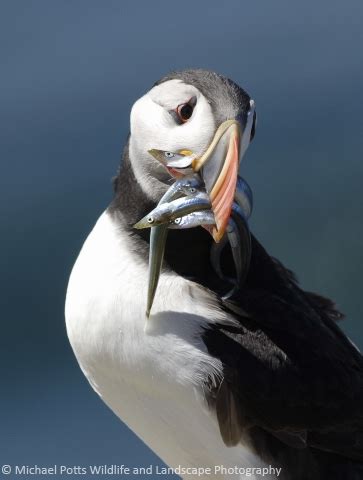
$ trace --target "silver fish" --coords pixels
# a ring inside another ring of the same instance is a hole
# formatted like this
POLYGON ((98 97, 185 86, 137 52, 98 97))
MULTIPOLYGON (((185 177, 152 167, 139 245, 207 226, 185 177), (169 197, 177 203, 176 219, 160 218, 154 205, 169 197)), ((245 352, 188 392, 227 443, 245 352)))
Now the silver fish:
POLYGON ((210 210, 204 210, 202 211, 196 211, 184 216, 177 218, 171 222, 168 226, 169 229, 183 229, 194 228, 198 226, 209 225, 215 225, 215 220, 213 212, 210 210))
MULTIPOLYGON (((178 217, 170 223, 169 228, 176 229, 192 228, 207 225, 215 225, 214 215, 211 210, 204 210, 206 211, 194 212, 182 217, 178 217)), ((242 177, 238 176, 236 192, 233 200, 240 206, 247 221, 252 212, 252 201, 253 203, 252 191, 247 182, 242 177)), ((191 186, 188 188, 179 189, 187 195, 195 192, 195 187, 191 186)))
POLYGON ((197 156, 191 152, 187 151, 184 151, 188 153, 183 153, 183 149, 181 152, 173 152, 155 149, 147 151, 156 159, 166 167, 166 168, 175 170, 179 173, 185 175, 193 172, 192 165, 193 161, 197 156))
MULTIPOLYGON (((170 223, 169 229, 179 229, 192 228, 204 225, 215 225, 214 215, 212 211, 206 210, 204 211, 197 211, 183 217, 179 217, 170 223)), ((234 200, 236 204, 238 204, 242 211, 246 220, 249 218, 252 212, 253 203, 252 191, 247 182, 242 177, 238 176, 237 182, 237 186, 234 200)), ((195 189, 192 185, 189 189, 185 188, 183 189, 186 195, 195 192, 195 189)))
POLYGON ((175 181, 170 187, 160 200, 158 205, 169 202, 184 195, 193 195, 204 191, 203 182, 199 174, 192 174, 194 175, 189 175, 175 181))
POLYGON ((212 243, 210 251, 210 260, 213 268, 216 273, 221 279, 231 283, 233 283, 233 279, 228 277, 223 273, 221 263, 221 257, 222 253, 228 242, 227 234, 225 234, 218 243, 214 242, 212 243))
POLYGON ((241 208, 244 214, 246 219, 247 219, 251 216, 253 207, 253 196, 252 191, 250 187, 246 181, 240 176, 238 176, 234 200, 241 208))
POLYGON ((147 299, 146 314, 147 318, 149 317, 158 284, 159 279, 162 266, 168 229, 167 223, 159 226, 152 228, 150 234, 149 262, 148 281, 148 288, 147 299))
POLYGON ((227 233, 233 256, 236 272, 237 287, 241 287, 243 284, 247 275, 249 268, 251 256, 251 237, 248 223, 243 211, 235 202, 232 207, 232 211, 230 221, 228 226, 227 233))
POLYGON ((246 217, 243 211, 235 201, 232 206, 231 216, 227 226, 226 233, 218 244, 216 243, 212 244, 210 257, 213 268, 219 277, 222 279, 235 284, 232 290, 223 297, 228 298, 238 289, 242 287, 249 269, 251 254, 251 240, 250 233, 246 217), (224 249, 229 242, 236 272, 236 278, 232 279, 226 276, 223 272, 221 264, 221 256, 224 249))
POLYGON ((160 204, 153 210, 133 226, 138 229, 148 228, 166 223, 193 212, 197 210, 205 210, 210 209, 211 206, 208 194, 203 192, 200 192, 194 195, 189 195, 185 197, 177 199, 167 203, 160 204))
MULTIPOLYGON (((160 276, 168 231, 168 222, 151 228, 150 236, 148 288, 147 299, 146 314, 147 318, 149 317, 160 276)), ((203 183, 199 174, 194 174, 189 177, 185 177, 176 181, 168 190, 160 200, 158 206, 165 204, 183 195, 188 194, 192 196, 200 192, 203 183)))
MULTIPOLYGON (((204 191, 203 182, 199 174, 192 174, 177 180, 164 195, 156 208, 137 223, 134 228, 151 228, 149 262, 149 278, 146 315, 149 317, 158 283, 162 266, 167 236, 168 228, 177 229, 193 228, 199 226, 215 225, 214 213, 210 210, 210 203, 208 195, 204 191)), ((247 221, 252 211, 252 192, 248 184, 242 177, 238 177, 234 203, 232 207, 231 216, 225 236, 219 244, 213 244, 211 258, 213 268, 220 277, 237 285, 224 297, 229 298, 243 283, 249 267, 251 252, 251 240, 247 221), (221 254, 228 241, 230 245, 236 271, 236 279, 225 278, 220 264, 221 254)))

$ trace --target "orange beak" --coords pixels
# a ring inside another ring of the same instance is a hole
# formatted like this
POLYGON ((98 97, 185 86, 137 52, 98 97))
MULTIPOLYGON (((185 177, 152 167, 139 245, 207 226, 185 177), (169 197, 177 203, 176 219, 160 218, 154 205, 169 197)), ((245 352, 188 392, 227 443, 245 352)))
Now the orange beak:
POLYGON ((212 231, 213 239, 218 243, 224 235, 230 216, 236 188, 239 165, 240 141, 240 126, 238 122, 234 120, 229 120, 220 125, 210 145, 203 156, 193 161, 193 170, 197 172, 201 170, 201 174, 211 201, 212 210, 215 216, 216 225, 212 231))

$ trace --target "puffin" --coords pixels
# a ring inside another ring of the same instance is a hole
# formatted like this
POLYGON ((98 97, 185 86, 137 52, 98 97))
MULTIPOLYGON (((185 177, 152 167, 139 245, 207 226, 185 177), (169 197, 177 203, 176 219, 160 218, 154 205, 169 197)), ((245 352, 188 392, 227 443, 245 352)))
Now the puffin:
MULTIPOLYGON (((210 253, 216 241, 204 227, 169 231, 162 268, 151 314, 147 317, 145 310, 148 285, 148 265, 150 229, 138 230, 132 227, 156 206, 175 179, 172 171, 148 153, 154 149, 173 152, 188 150, 201 159, 209 149, 220 126, 231 119, 244 133, 252 98, 233 81, 212 71, 190 69, 170 73, 159 80, 133 105, 130 117, 130 131, 114 183, 114 196, 84 243, 70 275, 66 296, 65 313, 68 338, 80 367, 92 387, 107 405, 167 466, 169 470, 184 479, 280 478, 286 480, 363 479, 363 358, 359 350, 340 328, 339 322, 343 317, 331 300, 301 288, 294 274, 268 252, 251 232, 251 257, 243 284, 226 298, 226 281, 213 270, 210 253)), ((225 248, 220 261, 226 276, 234 274, 231 249, 225 248)), ((252 142, 256 127, 255 112, 247 140, 252 142)))

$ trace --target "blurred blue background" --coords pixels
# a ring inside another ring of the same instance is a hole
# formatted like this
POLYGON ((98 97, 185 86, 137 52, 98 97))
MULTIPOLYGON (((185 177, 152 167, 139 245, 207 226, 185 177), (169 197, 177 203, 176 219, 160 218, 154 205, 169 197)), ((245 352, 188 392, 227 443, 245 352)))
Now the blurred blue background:
POLYGON ((0 45, 1 67, 0 87, 1 229, 1 327, 0 364, 1 374, 0 463, 37 465, 66 464, 70 465, 111 464, 145 465, 161 463, 103 404, 89 387, 74 358, 66 337, 63 310, 68 276, 82 244, 93 224, 112 198, 111 177, 115 174, 128 129, 130 107, 157 79, 174 68, 201 67, 215 70, 235 80, 251 94, 257 103, 258 123, 256 138, 247 155, 242 172, 254 190, 255 204, 251 228, 268 250, 296 272, 303 286, 333 298, 348 317, 341 326, 363 348, 362 291, 362 204, 363 152, 362 131, 363 69, 361 48, 363 44, 363 2, 329 0, 296 2, 276 0, 213 2, 203 0, 175 2, 165 1, 8 1, 0 0, 0 45))

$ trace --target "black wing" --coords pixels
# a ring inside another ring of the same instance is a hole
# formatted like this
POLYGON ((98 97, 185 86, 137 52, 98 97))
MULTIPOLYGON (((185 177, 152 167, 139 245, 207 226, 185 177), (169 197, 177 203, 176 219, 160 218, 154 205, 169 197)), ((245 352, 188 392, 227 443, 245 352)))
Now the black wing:
POLYGON ((251 265, 244 289, 227 301, 220 300, 223 307, 234 315, 235 323, 230 325, 214 325, 205 331, 204 340, 209 352, 222 360, 224 377, 217 388, 210 390, 209 400, 215 407, 222 437, 227 445, 233 445, 239 442, 243 432, 250 431, 252 442, 255 437, 260 442, 272 437, 281 443, 295 449, 316 449, 363 461, 363 359, 361 354, 339 328, 335 321, 342 317, 330 300, 301 290, 291 272, 269 256, 258 242, 253 237, 252 258, 251 265))

